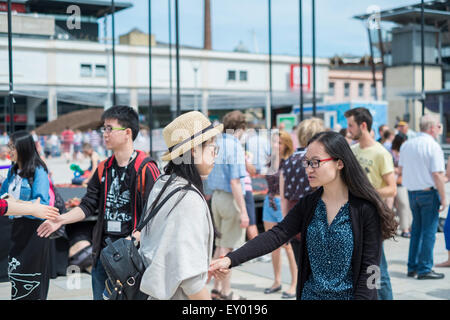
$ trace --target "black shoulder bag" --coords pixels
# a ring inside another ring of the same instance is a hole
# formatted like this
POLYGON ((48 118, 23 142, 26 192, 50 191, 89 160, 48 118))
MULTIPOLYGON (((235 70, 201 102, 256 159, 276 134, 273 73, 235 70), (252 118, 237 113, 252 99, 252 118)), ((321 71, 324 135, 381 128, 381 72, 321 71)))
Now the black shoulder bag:
MULTIPOLYGON (((131 240, 124 238, 119 239, 113 242, 108 237, 106 240, 107 246, 100 252, 100 259, 108 277, 105 283, 106 287, 104 294, 104 300, 146 300, 149 296, 140 291, 140 283, 145 270, 144 262, 138 251, 133 238, 131 240)), ((162 207, 168 199, 181 190, 193 190, 199 192, 190 185, 186 185, 175 189, 156 206, 152 209, 148 215, 138 226, 135 230, 140 232, 162 207)))

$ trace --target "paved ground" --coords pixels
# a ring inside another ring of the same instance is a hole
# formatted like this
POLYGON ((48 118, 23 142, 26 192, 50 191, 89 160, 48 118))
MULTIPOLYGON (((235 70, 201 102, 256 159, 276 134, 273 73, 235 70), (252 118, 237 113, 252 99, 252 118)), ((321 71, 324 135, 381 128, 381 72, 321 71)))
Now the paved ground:
MULTIPOLYGON (((390 276, 393 289, 394 299, 401 300, 425 300, 450 299, 450 268, 436 268, 436 272, 444 272, 445 278, 441 280, 419 280, 406 277, 406 266, 409 244, 409 239, 398 237, 397 242, 389 240, 385 242, 385 252, 389 267, 390 276)), ((263 293, 264 289, 272 285, 273 277, 272 262, 248 262, 238 267, 233 269, 232 282, 232 287, 235 292, 252 300, 276 300, 281 299, 281 292, 268 295, 263 293)), ((85 273, 74 275, 51 280, 48 298, 52 300, 88 300, 92 299, 90 274, 85 273)), ((55 172, 54 177, 54 183, 67 183, 71 178, 72 174, 68 169, 68 165, 61 159, 49 160, 49 168, 55 172)), ((447 258, 443 233, 438 233, 434 253, 434 260, 436 264, 447 258)), ((282 256, 283 263, 282 276, 283 289, 288 289, 290 280, 290 275, 286 256, 283 251, 282 256)), ((0 283, 0 300, 8 300, 10 296, 10 283, 0 283)), ((448 183, 447 188, 448 199, 450 199, 450 186, 448 183)), ((87 161, 83 161, 81 166, 88 165, 87 161)), ((446 212, 441 216, 446 217, 446 212)), ((212 283, 207 287, 212 288, 212 283)))

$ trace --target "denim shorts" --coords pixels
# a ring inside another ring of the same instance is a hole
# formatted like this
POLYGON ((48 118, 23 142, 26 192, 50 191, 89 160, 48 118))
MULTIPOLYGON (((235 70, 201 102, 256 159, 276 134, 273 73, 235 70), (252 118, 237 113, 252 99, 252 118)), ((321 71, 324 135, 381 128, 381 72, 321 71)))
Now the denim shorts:
POLYGON ((277 210, 275 210, 270 206, 269 197, 270 196, 266 196, 264 200, 263 209, 263 221, 266 222, 278 223, 282 221, 283 220, 283 216, 281 210, 281 202, 279 198, 275 197, 274 200, 276 204, 277 210))

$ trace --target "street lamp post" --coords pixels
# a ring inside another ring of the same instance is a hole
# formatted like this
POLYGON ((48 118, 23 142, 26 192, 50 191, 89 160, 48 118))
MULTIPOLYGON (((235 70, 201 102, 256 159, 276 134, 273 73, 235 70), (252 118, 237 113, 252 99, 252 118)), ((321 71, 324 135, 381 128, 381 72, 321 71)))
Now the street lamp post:
POLYGON ((316 114, 316 32, 315 11, 315 0, 312 0, 312 52, 313 58, 312 56, 313 62, 312 60, 313 66, 312 65, 313 71, 313 77, 312 82, 313 92, 312 103, 313 101, 312 109, 313 115, 315 118, 316 114))
MULTIPOLYGON (((10 133, 14 133, 14 120, 13 122, 14 114, 14 108, 13 85, 13 76, 12 53, 12 28, 11 5, 11 0, 8 0, 8 18, 7 16, 8 22, 8 46, 9 68, 9 87, 8 100, 10 119, 9 118, 10 128, 10 133)), ((6 127, 5 130, 6 132, 6 127)))
POLYGON ((179 5, 179 1, 175 0, 175 10, 176 40, 176 79, 177 85, 176 89, 177 113, 176 112, 177 117, 180 116, 181 112, 180 89, 180 68, 179 43, 179 11, 178 13, 179 5))
POLYGON ((299 0, 299 56, 300 60, 299 67, 299 74, 300 80, 299 78, 300 87, 299 91, 300 97, 300 121, 304 121, 304 109, 303 88, 303 46, 302 15, 302 0, 299 0))
POLYGON ((199 68, 199 62, 197 61, 193 61, 192 64, 194 72, 194 110, 197 111, 198 111, 198 96, 197 98, 198 92, 198 81, 197 76, 199 68))
POLYGON ((425 113, 425 99, 424 86, 425 82, 424 69, 424 57, 425 59, 424 52, 424 0, 422 0, 421 3, 421 90, 422 88, 421 93, 422 111, 422 115, 426 114, 425 113))
POLYGON ((149 0, 148 3, 148 25, 149 33, 148 38, 149 44, 148 42, 149 58, 149 98, 148 121, 149 131, 150 149, 150 155, 153 155, 153 149, 152 128, 153 116, 152 93, 152 49, 151 51, 152 41, 151 14, 151 0, 149 0))
POLYGON ((272 107, 273 102, 273 98, 272 93, 273 95, 272 80, 272 26, 271 5, 271 0, 268 0, 268 25, 269 29, 268 33, 269 41, 269 103, 268 114, 266 115, 266 119, 268 130, 272 125, 272 115, 273 105, 272 107))
POLYGON ((116 70, 115 50, 115 5, 114 0, 112 0, 111 7, 112 5, 112 56, 113 72, 113 76, 112 74, 113 80, 113 105, 116 105, 116 76, 115 78, 116 70))

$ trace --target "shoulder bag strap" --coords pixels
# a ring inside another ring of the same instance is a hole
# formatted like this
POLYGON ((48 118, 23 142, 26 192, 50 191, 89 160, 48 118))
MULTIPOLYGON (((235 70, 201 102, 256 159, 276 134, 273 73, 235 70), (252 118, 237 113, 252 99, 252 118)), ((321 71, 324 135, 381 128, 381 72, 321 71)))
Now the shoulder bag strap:
POLYGON ((179 187, 169 193, 168 196, 163 199, 149 214, 138 226, 135 230, 140 232, 150 220, 151 219, 152 219, 165 203, 170 198, 176 193, 180 191, 185 189, 189 189, 189 187, 185 186, 181 187, 179 187))

